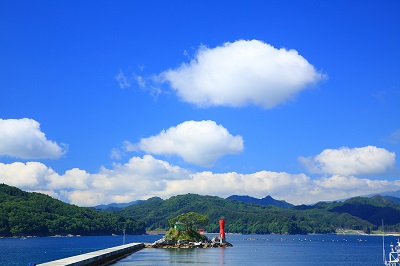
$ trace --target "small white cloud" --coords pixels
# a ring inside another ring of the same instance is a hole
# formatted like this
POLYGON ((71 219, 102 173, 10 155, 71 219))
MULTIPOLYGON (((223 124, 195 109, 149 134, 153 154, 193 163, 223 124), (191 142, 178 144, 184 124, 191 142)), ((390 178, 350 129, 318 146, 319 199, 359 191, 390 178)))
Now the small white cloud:
POLYGON ((56 159, 62 156, 66 151, 66 145, 64 144, 58 145, 56 142, 48 140, 45 135, 40 129, 40 124, 32 119, 24 118, 22 119, 5 119, 7 120, 0 119, 0 156, 7 156, 25 159, 56 159))
POLYGON ((387 139, 388 142, 395 144, 400 143, 400 129, 398 129, 396 130, 390 134, 390 135, 387 139))
POLYGON ((147 85, 145 80, 142 76, 136 75, 135 74, 135 79, 137 83, 141 89, 146 89, 147 85))
POLYGON ((113 148, 110 153, 110 158, 114 159, 119 160, 128 152, 138 151, 140 150, 136 143, 134 144, 128 141, 124 141, 120 148, 113 148))
POLYGON ((206 120, 208 121, 187 121, 163 131, 155 136, 141 139, 140 142, 132 146, 150 154, 165 155, 178 155, 185 161, 196 165, 205 166, 212 166, 221 156, 240 153, 243 149, 243 140, 241 136, 234 136, 229 133, 228 130, 221 125, 217 125, 214 121, 206 120))
POLYGON ((132 144, 132 143, 128 141, 125 141, 124 140, 123 145, 122 147, 124 151, 130 152, 134 151, 138 151, 140 149, 136 146, 138 145, 132 144))
POLYGON ((115 79, 116 79, 121 89, 131 88, 131 84, 129 80, 125 75, 121 69, 120 72, 116 75, 115 79))
POLYGON ((394 166, 395 162, 395 153, 382 148, 378 148, 374 146, 367 146, 360 148, 351 148, 343 147, 339 149, 326 149, 317 156, 308 158, 302 157, 299 158, 300 162, 304 164, 311 173, 323 173, 335 175, 342 175, 346 176, 355 175, 366 175, 383 173, 394 166))
POLYGON ((318 73, 310 63, 295 50, 277 49, 270 45, 258 40, 239 40, 232 43, 228 42, 223 45, 214 48, 200 47, 194 59, 189 63, 182 63, 180 67, 163 72, 159 76, 164 82, 168 82, 182 100, 202 107, 215 106, 228 106, 237 107, 249 105, 257 105, 266 108, 272 108, 292 98, 301 91, 323 79, 325 75, 318 73))
POLYGON ((121 89, 131 88, 133 84, 137 84, 138 88, 141 90, 146 92, 150 94, 155 101, 157 100, 159 96, 162 92, 161 88, 159 86, 159 82, 157 77, 146 78, 133 72, 131 75, 125 75, 123 71, 121 69, 120 71, 115 77, 121 89))
POLYGON ((110 153, 110 158, 119 160, 120 159, 122 158, 122 153, 123 153, 120 149, 116 148, 113 148, 110 153))

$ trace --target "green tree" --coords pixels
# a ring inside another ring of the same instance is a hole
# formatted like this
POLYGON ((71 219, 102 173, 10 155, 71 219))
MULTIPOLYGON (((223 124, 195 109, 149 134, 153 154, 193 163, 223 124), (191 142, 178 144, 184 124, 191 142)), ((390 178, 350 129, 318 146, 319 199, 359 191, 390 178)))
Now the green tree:
POLYGON ((176 217, 169 220, 170 227, 174 226, 176 222, 180 222, 184 225, 187 230, 192 229, 194 228, 192 227, 200 227, 205 226, 209 223, 209 219, 207 216, 194 212, 189 212, 180 215, 176 217))

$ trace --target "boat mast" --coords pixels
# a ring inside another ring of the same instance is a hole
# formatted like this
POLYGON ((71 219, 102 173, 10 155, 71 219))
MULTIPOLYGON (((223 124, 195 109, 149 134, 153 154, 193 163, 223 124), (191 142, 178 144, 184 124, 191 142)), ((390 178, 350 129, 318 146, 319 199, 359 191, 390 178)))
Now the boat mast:
POLYGON ((386 266, 387 261, 386 263, 385 247, 384 237, 385 237, 384 227, 383 218, 382 221, 382 240, 383 246, 382 244, 383 250, 383 261, 386 266))

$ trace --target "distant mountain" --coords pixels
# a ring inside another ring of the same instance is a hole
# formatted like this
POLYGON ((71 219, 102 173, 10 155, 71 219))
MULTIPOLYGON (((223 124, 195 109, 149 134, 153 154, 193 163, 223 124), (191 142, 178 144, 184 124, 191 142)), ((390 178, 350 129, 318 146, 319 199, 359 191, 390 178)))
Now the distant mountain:
POLYGON ((398 191, 394 191, 379 193, 379 194, 383 196, 390 196, 400 198, 400 190, 396 190, 398 191))
POLYGON ((400 203, 400 198, 399 197, 389 196, 385 196, 383 197, 391 201, 396 203, 400 203))
POLYGON ((372 198, 376 196, 382 196, 382 197, 387 199, 393 202, 400 203, 400 190, 396 190, 398 191, 386 192, 381 193, 378 195, 371 195, 370 197, 372 198))
POLYGON ((295 209, 301 210, 320 209, 338 213, 346 213, 360 218, 373 224, 377 227, 379 227, 384 219, 385 227, 394 231, 400 230, 400 204, 380 195, 376 195, 371 198, 365 197, 357 197, 351 198, 343 202, 333 202, 329 203, 325 202, 320 202, 314 205, 305 207, 304 205, 295 207, 295 209))
POLYGON ((400 190, 396 190, 398 191, 392 191, 382 192, 378 194, 375 193, 373 194, 362 195, 361 197, 366 197, 370 198, 377 195, 380 195, 384 197, 390 197, 399 198, 400 201, 400 190))
POLYGON ((92 207, 98 210, 116 209, 120 209, 137 204, 138 203, 142 201, 140 200, 136 200, 138 201, 134 201, 127 203, 112 203, 105 205, 99 205, 92 207))
POLYGON ((236 195, 232 195, 225 199, 230 200, 234 200, 246 203, 252 203, 259 204, 264 206, 268 206, 270 205, 279 207, 287 209, 293 207, 294 205, 282 200, 276 200, 270 196, 269 195, 261 199, 260 199, 245 195, 245 196, 236 195))

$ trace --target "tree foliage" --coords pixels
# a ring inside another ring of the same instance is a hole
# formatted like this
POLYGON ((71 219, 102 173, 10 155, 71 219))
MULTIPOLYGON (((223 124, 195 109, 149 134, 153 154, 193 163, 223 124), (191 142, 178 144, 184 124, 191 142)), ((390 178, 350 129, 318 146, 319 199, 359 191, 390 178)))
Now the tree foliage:
MULTIPOLYGON (((342 202, 323 203, 323 202, 317 204, 309 208, 324 210, 335 213, 345 213, 362 219, 372 224, 376 228, 382 225, 382 220, 384 220, 386 229, 395 232, 400 232, 400 204, 391 200, 388 198, 377 195, 371 198, 363 197, 355 197, 342 202)), ((367 231, 371 231, 364 227, 360 226, 354 226, 367 231)))
POLYGON ((166 234, 166 239, 179 240, 197 241, 206 240, 206 237, 198 232, 196 231, 197 227, 202 226, 206 226, 209 222, 209 218, 206 216, 199 213, 193 212, 187 212, 189 213, 184 213, 177 216, 169 220, 170 228, 166 234), (180 230, 175 228, 175 224, 179 222, 183 224, 186 230, 180 230))
POLYGON ((101 235, 121 233, 124 228, 127 233, 133 234, 138 233, 145 233, 144 224, 133 218, 125 217, 116 214, 100 212, 91 208, 84 208, 68 204, 39 193, 33 193, 25 192, 17 188, 9 186, 4 184, 0 184, 0 236, 20 236, 33 235, 37 236, 60 235, 72 234, 85 235, 101 235))
POLYGON ((207 216, 194 212, 187 212, 189 213, 184 213, 173 218, 169 220, 170 227, 174 227, 174 223, 180 222, 185 226, 186 230, 192 229, 194 228, 206 226, 209 222, 209 218, 207 216))
POLYGON ((193 229, 184 230, 184 231, 174 229, 172 226, 166 233, 165 237, 168 239, 175 240, 175 241, 182 240, 186 240, 195 242, 202 241, 206 241, 207 239, 207 237, 201 234, 195 230, 193 229))

